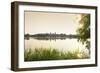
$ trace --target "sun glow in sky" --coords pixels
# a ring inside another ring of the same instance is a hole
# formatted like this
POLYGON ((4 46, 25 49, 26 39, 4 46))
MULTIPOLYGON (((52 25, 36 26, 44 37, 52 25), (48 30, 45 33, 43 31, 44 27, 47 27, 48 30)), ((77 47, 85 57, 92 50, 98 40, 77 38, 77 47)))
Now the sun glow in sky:
POLYGON ((54 33, 55 33, 55 32, 59 34, 61 33, 70 34, 76 34, 76 31, 79 25, 79 23, 80 17, 79 19, 80 15, 81 14, 77 14, 73 13, 74 14, 70 13, 57 13, 43 12, 39 12, 25 11, 25 34, 29 33, 29 34, 44 33, 51 33, 49 32, 54 33))

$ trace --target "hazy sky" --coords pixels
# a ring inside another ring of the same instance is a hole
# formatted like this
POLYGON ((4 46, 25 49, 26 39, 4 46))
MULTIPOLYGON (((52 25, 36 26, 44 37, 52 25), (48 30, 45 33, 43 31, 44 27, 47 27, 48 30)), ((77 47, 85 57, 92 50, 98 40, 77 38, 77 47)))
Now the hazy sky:
POLYGON ((49 32, 54 33, 56 32, 57 33, 73 34, 77 33, 76 32, 76 28, 77 30, 79 23, 79 21, 80 17, 79 19, 80 14, 76 14, 66 13, 56 13, 42 12, 33 12, 25 11, 25 34, 29 33, 29 34, 44 33, 51 33, 49 32))

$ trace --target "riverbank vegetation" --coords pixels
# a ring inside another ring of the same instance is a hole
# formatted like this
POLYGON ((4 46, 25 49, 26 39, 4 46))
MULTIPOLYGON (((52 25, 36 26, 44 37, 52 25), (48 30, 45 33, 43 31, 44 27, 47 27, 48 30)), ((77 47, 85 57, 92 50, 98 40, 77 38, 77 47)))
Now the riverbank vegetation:
POLYGON ((62 60, 69 59, 67 60, 72 59, 85 59, 90 57, 84 52, 78 50, 78 49, 73 51, 69 51, 65 52, 66 51, 60 51, 54 48, 37 48, 33 49, 29 48, 31 49, 25 50, 24 56, 24 60, 27 61, 36 61, 49 60, 62 60))

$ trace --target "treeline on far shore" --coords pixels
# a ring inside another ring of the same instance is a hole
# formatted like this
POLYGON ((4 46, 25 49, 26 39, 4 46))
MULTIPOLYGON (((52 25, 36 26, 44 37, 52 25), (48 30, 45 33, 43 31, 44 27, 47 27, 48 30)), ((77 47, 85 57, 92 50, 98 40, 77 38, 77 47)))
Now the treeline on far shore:
POLYGON ((70 34, 68 35, 61 33, 62 34, 50 33, 40 33, 36 34, 32 34, 34 35, 29 34, 25 34, 24 37, 26 38, 30 38, 30 37, 38 39, 60 39, 73 38, 78 38, 78 36, 74 34, 70 34))

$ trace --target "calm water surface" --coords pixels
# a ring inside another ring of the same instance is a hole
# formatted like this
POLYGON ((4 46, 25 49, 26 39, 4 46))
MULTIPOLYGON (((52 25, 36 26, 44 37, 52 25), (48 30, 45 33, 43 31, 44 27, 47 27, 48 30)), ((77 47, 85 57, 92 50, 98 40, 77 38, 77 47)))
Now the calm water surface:
POLYGON ((28 40, 25 39, 25 48, 26 50, 32 48, 30 49, 41 48, 53 48, 63 51, 69 51, 77 49, 84 50, 86 50, 85 45, 83 45, 76 40, 78 39, 69 39, 59 40, 61 39, 57 40, 39 40, 32 38, 31 38, 28 40))

